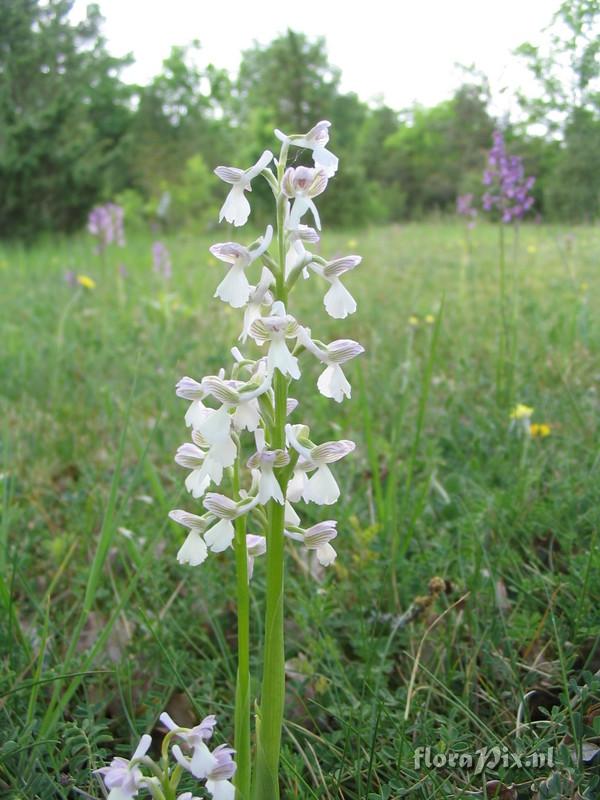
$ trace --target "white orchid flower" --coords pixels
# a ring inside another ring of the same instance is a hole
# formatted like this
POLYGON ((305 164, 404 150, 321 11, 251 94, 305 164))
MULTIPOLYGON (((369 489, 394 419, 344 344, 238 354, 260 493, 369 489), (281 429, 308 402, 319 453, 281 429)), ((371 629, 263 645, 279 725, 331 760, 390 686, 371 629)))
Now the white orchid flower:
POLYGON ((317 229, 321 229, 320 217, 312 198, 322 193, 327 187, 328 178, 324 171, 301 166, 296 168, 289 167, 285 172, 282 182, 282 190, 285 196, 294 200, 288 223, 290 229, 297 228, 305 212, 310 209, 317 229))
POLYGON ((206 415, 207 409, 202 400, 206 397, 206 393, 201 383, 187 376, 180 379, 176 385, 176 396, 192 401, 185 415, 185 421, 187 426, 197 428, 202 422, 206 415))
POLYGON ((136 796, 139 790, 148 780, 143 775, 139 766, 139 761, 147 754, 152 742, 151 736, 144 734, 141 739, 130 760, 119 757, 115 757, 108 766, 95 770, 96 773, 101 775, 105 785, 109 791, 108 800, 130 800, 136 796))
POLYGON ((217 376, 208 376, 203 379, 203 384, 208 394, 210 394, 222 404, 217 416, 211 420, 207 419, 197 429, 212 445, 230 438, 231 430, 240 431, 246 429, 253 432, 260 424, 260 412, 257 399, 260 395, 268 391, 271 386, 271 379, 265 374, 266 370, 259 361, 259 366, 249 383, 237 380, 224 380, 217 376), (218 433, 218 438, 210 440, 215 434, 215 429, 218 433), (207 435, 207 426, 211 426, 211 432, 207 435), (223 428, 216 428, 217 424, 223 428), (233 413, 229 414, 230 409, 233 413))
POLYGON ((294 426, 286 424, 286 435, 288 444, 296 450, 301 457, 297 465, 298 471, 314 472, 304 483, 302 491, 302 497, 305 502, 313 502, 319 505, 330 505, 336 502, 340 495, 340 489, 328 465, 339 460, 347 455, 355 449, 355 443, 349 440, 330 441, 317 446, 310 443, 302 443, 298 434, 304 426, 294 426))
POLYGON ((271 306, 273 302, 273 296, 269 289, 276 281, 272 273, 267 267, 263 267, 262 273, 259 283, 254 287, 250 287, 250 293, 247 305, 244 314, 243 327, 242 332, 238 338, 245 343, 249 334, 249 330, 252 323, 261 316, 261 309, 262 305, 271 306))
POLYGON ((212 755, 216 762, 216 764, 209 773, 206 780, 206 789, 214 800, 234 800, 235 796, 235 789, 230 780, 236 772, 236 765, 233 760, 234 750, 226 744, 223 744, 213 750, 212 755))
POLYGON ((286 343, 286 338, 295 338, 298 330, 298 325, 294 317, 286 313, 285 307, 281 301, 277 301, 273 304, 271 316, 261 317, 253 322, 250 327, 249 334, 259 345, 269 341, 269 349, 267 359, 267 370, 269 375, 273 375, 276 368, 284 375, 288 375, 294 379, 299 379, 300 371, 297 358, 290 353, 286 343))
POLYGON ((252 579, 255 558, 265 554, 267 547, 266 537, 261 535, 247 534, 246 537, 247 564, 248 564, 248 580, 252 579))
POLYGON ((311 337, 308 329, 299 326, 297 334, 297 339, 305 348, 319 359, 327 367, 318 378, 317 387, 322 395, 338 402, 351 397, 351 386, 342 370, 341 365, 363 353, 365 348, 354 340, 344 339, 334 341, 327 345, 319 346, 311 337))
POLYGON ((246 268, 267 250, 272 240, 273 232, 273 227, 269 224, 258 246, 252 249, 247 248, 240 244, 234 242, 216 243, 209 248, 210 252, 218 259, 232 265, 222 282, 218 285, 214 296, 229 304, 234 308, 242 308, 248 301, 251 294, 251 287, 245 273, 246 268))
POLYGON ((336 172, 338 167, 339 161, 338 157, 325 148, 329 141, 329 128, 332 124, 328 121, 324 120, 319 122, 306 134, 288 136, 276 128, 274 132, 277 138, 283 142, 287 142, 296 146, 312 150, 315 167, 324 171, 328 177, 332 177, 336 172))
POLYGON ((225 219, 237 227, 244 225, 247 221, 251 210, 250 205, 244 193, 251 190, 251 181, 263 171, 272 161, 273 155, 270 150, 265 150, 257 162, 251 167, 245 171, 238 168, 223 166, 218 166, 213 172, 226 183, 233 185, 220 211, 219 222, 225 219))
POLYGON ((272 469, 285 466, 289 463, 290 459, 286 451, 281 449, 270 450, 266 449, 265 434, 264 429, 260 428, 255 431, 255 439, 257 450, 248 460, 247 465, 251 470, 258 469, 260 473, 258 488, 258 498, 260 503, 264 505, 271 499, 282 505, 285 501, 280 485, 272 469))
POLYGON ((207 518, 196 515, 181 509, 176 509, 169 512, 169 517, 176 522, 189 530, 188 536, 177 554, 177 559, 180 564, 188 564, 192 566, 197 566, 201 564, 206 560, 208 553, 208 548, 202 536, 209 523, 207 518))
POLYGON ((214 552, 221 552, 230 547, 235 533, 232 521, 238 517, 249 512, 259 501, 258 496, 244 498, 237 502, 222 494, 210 492, 206 494, 203 503, 208 512, 219 518, 218 522, 206 531, 204 538, 208 548, 214 552))
POLYGON ((299 541, 308 549, 315 551, 319 562, 322 566, 330 566, 335 560, 338 554, 329 542, 337 536, 337 521, 333 520, 327 520, 316 524, 307 529, 300 532, 285 530, 285 535, 292 539, 299 541))
POLYGON ((343 319, 356 311, 357 306, 356 302, 350 293, 343 285, 340 280, 340 276, 356 267, 362 260, 361 256, 351 255, 334 260, 322 265, 314 262, 310 264, 310 268, 330 283, 330 288, 324 296, 324 304, 327 311, 330 316, 337 319, 343 319))
MULTIPOLYGON (((316 230, 310 226, 298 224, 297 228, 288 230, 288 237, 289 247, 286 254, 285 271, 286 280, 295 268, 313 256, 305 249, 304 243, 316 244, 320 238, 316 230)), ((307 265, 303 267, 303 276, 306 280, 309 276, 307 265)))
POLYGON ((216 724, 216 717, 212 715, 207 716, 197 725, 192 728, 188 728, 177 725, 168 713, 164 712, 158 717, 168 730, 174 732, 192 751, 189 770, 197 779, 204 779, 209 772, 217 766, 217 760, 211 753, 205 742, 211 738, 216 724))

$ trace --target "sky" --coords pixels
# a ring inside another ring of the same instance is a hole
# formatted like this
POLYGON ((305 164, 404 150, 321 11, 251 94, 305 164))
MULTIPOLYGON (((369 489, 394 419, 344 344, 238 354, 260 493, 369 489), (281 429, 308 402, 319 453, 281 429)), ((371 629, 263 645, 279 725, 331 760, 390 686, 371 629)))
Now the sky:
MULTIPOLYGON (((132 51, 137 62, 126 74, 127 79, 145 84, 160 68, 172 45, 184 45, 197 38, 202 46, 201 59, 235 73, 242 53, 255 40, 265 44, 289 27, 312 36, 323 35, 326 39, 330 62, 342 69, 342 90, 354 91, 365 101, 382 100, 396 110, 418 102, 428 107, 447 98, 461 81, 454 64, 474 65, 489 77, 498 112, 510 109, 514 89, 519 85, 525 88, 532 85, 525 68, 511 52, 524 41, 536 41, 559 5, 559 0, 458 0, 369 0, 351 5, 340 0, 305 0, 288 3, 277 0, 128 0, 97 0, 106 20, 104 28, 110 51, 117 56, 132 51)), ((74 16, 85 15, 86 0, 75 0, 74 16)))

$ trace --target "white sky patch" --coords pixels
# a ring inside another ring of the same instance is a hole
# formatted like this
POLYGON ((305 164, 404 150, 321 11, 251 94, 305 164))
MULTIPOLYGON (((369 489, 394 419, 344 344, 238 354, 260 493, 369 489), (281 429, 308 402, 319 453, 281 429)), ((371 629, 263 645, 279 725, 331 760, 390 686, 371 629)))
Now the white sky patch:
MULTIPOLYGON (((184 45, 197 38, 202 43, 201 60, 236 73, 242 51, 257 40, 264 45, 289 27, 312 36, 325 35, 330 62, 342 69, 342 90, 356 92, 364 101, 382 100, 397 110, 417 102, 428 107, 448 98, 461 81, 461 72, 455 69, 455 64, 474 65, 489 77, 494 95, 494 110, 500 113, 514 107, 514 92, 519 86, 533 91, 533 84, 523 63, 511 53, 522 41, 537 41, 559 6, 559 0, 505 0, 501 4, 487 0, 432 0, 416 4, 413 0, 373 0, 348 7, 339 0, 305 0, 300 4, 288 4, 275 0, 233 0, 217 3, 206 0, 98 0, 106 21, 104 29, 110 51, 117 56, 132 51, 137 63, 126 72, 127 79, 146 84, 159 70, 172 45, 184 45)), ((73 13, 77 19, 85 13, 86 0, 76 0, 73 13)))

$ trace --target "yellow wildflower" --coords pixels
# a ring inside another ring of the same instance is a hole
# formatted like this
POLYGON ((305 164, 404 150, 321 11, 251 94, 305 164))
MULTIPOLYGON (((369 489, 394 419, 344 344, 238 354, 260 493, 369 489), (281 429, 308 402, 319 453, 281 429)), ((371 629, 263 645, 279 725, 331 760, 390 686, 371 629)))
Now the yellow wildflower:
POLYGON ((527 252, 530 254, 534 254, 537 252, 537 248, 535 245, 531 244, 527 246, 527 252))
POLYGON ((589 288, 589 284, 586 282, 582 282, 580 288, 582 292, 586 292, 589 288))
POLYGON ((96 282, 90 277, 86 275, 77 275, 77 282, 83 287, 91 290, 96 287, 96 282))
POLYGON ((356 239, 349 239, 347 243, 347 245, 348 247, 353 249, 357 247, 358 245, 358 243, 356 239))
POLYGON ((550 435, 551 431, 551 426, 545 423, 534 423, 530 425, 530 433, 531 437, 537 437, 544 438, 550 435))
POLYGON ((435 322, 435 318, 434 315, 430 314, 427 314, 424 319, 427 324, 432 324, 435 322))
POLYGON ((410 326, 418 326, 419 322, 419 318, 415 315, 411 315, 408 320, 410 326))
POLYGON ((510 413, 510 418, 514 420, 521 420, 529 418, 532 416, 534 409, 524 404, 518 403, 510 413))

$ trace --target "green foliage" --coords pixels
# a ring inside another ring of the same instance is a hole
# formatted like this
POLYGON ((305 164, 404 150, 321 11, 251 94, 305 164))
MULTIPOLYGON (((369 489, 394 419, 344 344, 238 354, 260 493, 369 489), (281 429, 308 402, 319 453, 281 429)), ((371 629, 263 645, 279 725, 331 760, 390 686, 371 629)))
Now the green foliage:
MULTIPOLYGON (((332 181, 324 207, 328 224, 340 227, 424 217, 432 213, 454 213, 457 194, 481 194, 481 176, 494 127, 487 81, 471 67, 453 97, 431 108, 416 106, 400 112, 382 105, 368 105, 353 93, 340 90, 340 70, 330 63, 324 39, 289 30, 265 45, 256 43, 242 54, 238 75, 231 79, 225 71, 205 61, 198 41, 172 48, 159 73, 145 86, 127 85, 118 76, 130 59, 116 59, 107 54, 98 7, 90 6, 85 21, 74 25, 68 16, 74 0, 3 0, 0 42, 0 237, 29 237, 48 229, 69 231, 82 226, 92 205, 117 198, 126 204, 126 224, 137 229, 156 221, 156 206, 166 188, 173 195, 168 225, 205 227, 207 211, 223 201, 223 186, 205 179, 217 164, 250 165, 271 142, 274 126, 290 133, 306 131, 321 118, 333 122, 331 147, 348 168, 332 181)), ((536 210, 551 218, 592 219, 599 214, 598 122, 600 115, 598 0, 569 0, 560 6, 546 46, 525 44, 518 50, 529 64, 542 89, 537 97, 521 98, 530 122, 543 123, 547 134, 533 136, 527 126, 512 127, 503 121, 513 152, 525 155, 529 174, 536 175, 536 210)), ((260 186, 252 195, 255 224, 264 222, 269 190, 260 186)), ((294 163, 311 163, 310 154, 297 152, 294 163)))
MULTIPOLYGON (((506 745, 527 752, 556 748, 554 769, 496 769, 505 784, 518 783, 529 800, 534 782, 541 796, 560 797, 559 785, 577 787, 581 796, 593 799, 596 767, 576 757, 577 746, 598 737, 598 605, 600 597, 597 358, 600 338, 597 228, 524 224, 508 248, 510 275, 518 289, 515 376, 519 400, 534 407, 533 421, 551 425, 550 437, 525 439, 516 435, 493 397, 499 323, 496 228, 480 223, 470 234, 470 257, 460 224, 411 224, 332 233, 323 256, 359 251, 364 265, 344 279, 360 304, 343 335, 363 341, 369 357, 348 367, 354 400, 333 409, 308 380, 296 389, 301 406, 311 405, 316 440, 339 438, 341 429, 357 442, 356 458, 335 469, 343 497, 333 515, 339 520, 338 561, 315 579, 289 545, 287 688, 282 789, 289 800, 415 797, 419 800, 483 795, 484 777, 468 770, 415 770, 414 747, 430 745, 434 752, 506 745), (444 591, 409 624, 396 624, 437 574, 448 581, 444 591), (397 601, 392 591, 392 566, 397 574, 397 601), (414 693, 406 691, 416 668, 414 693)), ((0 481, 0 795, 15 800, 69 800, 104 796, 90 771, 116 755, 129 756, 143 731, 157 734, 157 717, 167 707, 176 719, 192 722, 213 711, 220 717, 215 744, 231 739, 236 659, 233 553, 222 553, 200 567, 183 569, 174 557, 186 534, 168 521, 167 512, 187 501, 172 455, 182 440, 185 403, 173 395, 178 377, 216 372, 241 324, 241 313, 208 301, 224 272, 207 254, 211 239, 186 232, 161 234, 173 258, 173 276, 167 289, 151 269, 151 235, 132 234, 118 254, 95 257, 88 237, 63 237, 24 249, 16 243, 0 248, 0 413, 2 417, 0 481), (95 290, 75 289, 63 280, 66 268, 95 278, 95 290), (118 279, 115 266, 123 261, 128 277, 118 279)), ((314 277, 298 285, 299 317, 309 328, 325 322, 320 307, 325 289, 314 277)), ((252 626, 260 636, 258 608, 264 601, 264 562, 257 558, 252 585, 252 626)), ((323 518, 308 504, 299 511, 309 525, 323 518)), ((339 323, 332 320, 323 340, 339 335, 339 323)), ((253 675, 261 655, 253 652, 253 675)))
POLYGON ((34 0, 4 0, 1 7, 2 23, 0 30, 0 182, 2 189, 0 200, 0 235, 27 235, 43 229, 72 229, 81 225, 89 206, 98 196, 108 196, 126 184, 128 170, 124 158, 123 139, 129 123, 131 88, 121 83, 117 74, 128 59, 115 59, 107 53, 100 32, 101 17, 97 6, 89 5, 86 20, 74 26, 68 19, 73 0, 51 0, 43 4, 34 0))

